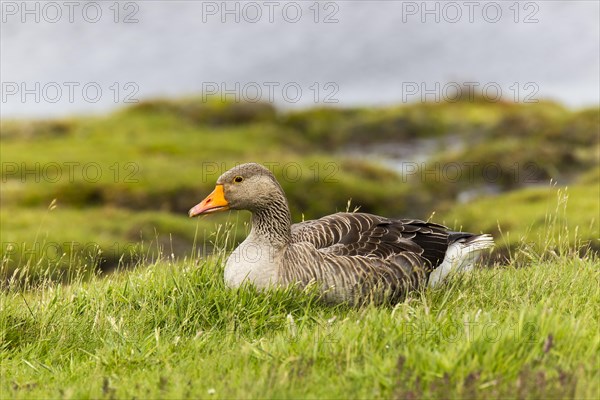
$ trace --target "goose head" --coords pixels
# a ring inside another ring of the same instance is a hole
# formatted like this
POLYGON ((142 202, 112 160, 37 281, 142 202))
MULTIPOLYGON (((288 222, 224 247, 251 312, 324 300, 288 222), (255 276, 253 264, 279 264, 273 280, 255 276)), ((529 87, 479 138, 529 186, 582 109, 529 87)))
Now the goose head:
POLYGON ((229 210, 248 210, 252 212, 259 211, 271 207, 277 198, 283 197, 283 190, 270 170, 257 163, 247 163, 236 166, 224 173, 218 178, 214 191, 198 204, 189 210, 189 217, 229 210))

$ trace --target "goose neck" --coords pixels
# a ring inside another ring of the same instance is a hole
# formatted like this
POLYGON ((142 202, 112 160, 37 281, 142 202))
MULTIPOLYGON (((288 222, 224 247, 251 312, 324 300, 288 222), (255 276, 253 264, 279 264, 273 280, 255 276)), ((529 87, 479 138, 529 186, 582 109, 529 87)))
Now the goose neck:
POLYGON ((291 217, 288 205, 283 196, 276 196, 270 205, 253 210, 252 215, 252 235, 265 241, 270 244, 284 246, 291 242, 291 217))

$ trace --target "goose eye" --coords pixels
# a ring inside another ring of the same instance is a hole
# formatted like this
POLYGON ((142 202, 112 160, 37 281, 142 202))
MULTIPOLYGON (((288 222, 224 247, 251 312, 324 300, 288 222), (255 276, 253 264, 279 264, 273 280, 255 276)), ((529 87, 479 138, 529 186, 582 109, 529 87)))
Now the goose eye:
POLYGON ((243 181, 243 177, 239 176, 237 176, 234 178, 234 182, 239 183, 241 183, 243 181))

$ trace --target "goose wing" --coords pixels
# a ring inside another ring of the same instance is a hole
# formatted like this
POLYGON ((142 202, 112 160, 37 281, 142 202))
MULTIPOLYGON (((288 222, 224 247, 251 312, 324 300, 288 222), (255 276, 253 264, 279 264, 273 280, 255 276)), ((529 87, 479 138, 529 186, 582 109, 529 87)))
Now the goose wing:
POLYGON ((292 225, 292 239, 294 243, 309 242, 321 253, 342 256, 360 256, 373 257, 390 262, 398 257, 407 259, 410 264, 417 262, 428 267, 427 269, 434 268, 443 261, 449 242, 449 232, 445 226, 414 219, 391 219, 365 213, 338 213, 318 219, 292 225))
POLYGON ((378 304, 387 301, 397 301, 401 299, 410 291, 422 286, 427 279, 429 267, 428 261, 416 253, 407 251, 383 258, 361 255, 341 255, 316 249, 311 243, 303 242, 291 245, 287 251, 280 277, 282 283, 287 284, 293 283, 305 286, 315 282, 322 292, 325 300, 335 303, 342 302, 347 302, 351 304, 359 304, 363 302, 373 301, 378 304))

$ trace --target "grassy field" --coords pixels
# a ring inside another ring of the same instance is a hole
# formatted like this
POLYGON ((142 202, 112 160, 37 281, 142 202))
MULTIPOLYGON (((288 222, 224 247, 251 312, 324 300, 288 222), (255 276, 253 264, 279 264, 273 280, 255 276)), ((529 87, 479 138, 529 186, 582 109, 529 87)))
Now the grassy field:
POLYGON ((528 105, 476 101, 438 104, 418 104, 376 109, 314 109, 284 113, 264 104, 215 104, 188 99, 148 101, 106 116, 52 121, 2 121, 2 143, 0 311, 0 398, 476 398, 597 398, 600 394, 600 226, 599 109, 573 111, 551 102, 528 105), (248 230, 249 213, 228 213, 192 220, 185 212, 211 191, 221 171, 245 161, 270 162, 287 195, 295 222, 353 208, 388 216, 429 218, 459 230, 492 233, 498 245, 485 267, 455 278, 439 289, 420 291, 394 307, 334 307, 322 305, 315 293, 282 289, 259 293, 250 287, 235 291, 223 287, 223 259, 248 230), (461 146, 438 145, 409 177, 393 171, 384 162, 351 156, 348 149, 376 144, 409 147, 448 136, 461 146), (447 179, 440 170, 473 167, 457 179, 447 179), (468 201, 459 200, 466 189, 483 190, 468 201), (497 177, 484 174, 491 161, 497 177))
POLYGON ((600 387, 599 282, 600 278, 599 259, 595 256, 580 258, 576 252, 562 246, 560 254, 519 253, 522 268, 479 269, 468 275, 457 277, 441 288, 414 294, 395 307, 330 307, 320 304, 314 293, 302 293, 288 289, 258 292, 249 287, 235 291, 224 288, 221 253, 209 259, 172 261, 167 258, 104 278, 76 279, 69 285, 41 284, 34 291, 10 290, 2 292, 1 341, 2 398, 298 398, 417 398, 422 396, 438 398, 598 398, 600 387))

